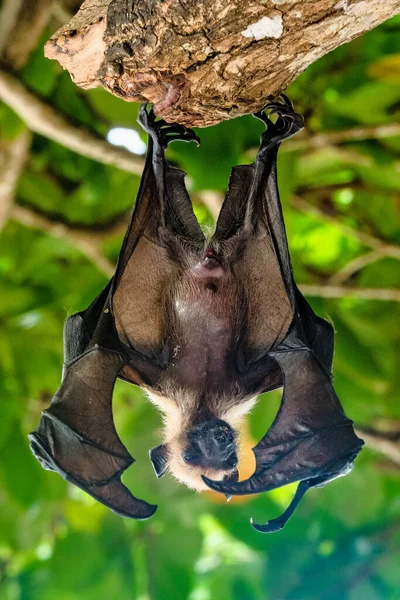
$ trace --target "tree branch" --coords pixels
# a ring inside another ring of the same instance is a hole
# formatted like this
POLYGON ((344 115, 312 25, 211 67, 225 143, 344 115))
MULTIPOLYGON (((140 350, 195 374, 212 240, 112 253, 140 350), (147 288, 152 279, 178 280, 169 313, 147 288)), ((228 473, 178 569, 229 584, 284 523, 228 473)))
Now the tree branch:
POLYGON ((53 17, 57 20, 59 25, 63 25, 67 22, 71 20, 73 16, 65 6, 61 0, 54 0, 53 5, 53 12, 52 10, 53 17))
POLYGON ((52 36, 46 47, 46 55, 59 61, 77 84, 84 88, 102 86, 115 95, 128 101, 153 102, 156 114, 170 121, 192 126, 209 126, 224 120, 259 110, 265 104, 266 96, 277 96, 309 65, 332 50, 371 29, 400 11, 400 0, 368 0, 368 6, 364 0, 302 0, 274 0, 269 2, 233 0, 170 0, 166 2, 143 0, 139 3, 125 0, 86 0, 75 17, 52 36))
POLYGON ((333 145, 343 144, 347 142, 389 138, 391 137, 400 136, 400 124, 394 123, 371 127, 357 127, 350 129, 320 133, 313 135, 300 134, 294 138, 287 141, 282 147, 282 152, 290 152, 304 150, 317 149, 333 145))
POLYGON ((323 285, 315 284, 299 284, 299 289, 305 296, 329 298, 336 298, 351 297, 359 299, 370 300, 391 301, 400 302, 400 290, 380 288, 359 288, 355 287, 324 284, 323 285))
MULTIPOLYGON (((14 204, 11 210, 9 217, 28 227, 37 228, 57 238, 65 239, 69 242, 74 244, 79 251, 98 267, 99 270, 109 277, 113 276, 115 269, 115 265, 108 260, 104 255, 101 249, 101 243, 104 239, 104 233, 82 231, 60 223, 55 223, 46 217, 26 208, 14 204)), ((120 229, 120 225, 107 231, 109 235, 116 233, 120 229)), ((126 225, 124 222, 123 228, 125 231, 126 225)))
MULTIPOLYGON (((52 0, 38 0, 33 4, 28 0, 3 0, 0 12, 0 60, 14 70, 21 68, 25 65, 43 30, 46 25, 51 13, 52 0)), ((27 158, 31 139, 31 133, 23 130, 14 140, 0 140, 0 180, 2 184, 0 192, 0 232, 6 222, 12 209, 16 187, 27 158)))
POLYGON ((0 140, 0 179, 1 183, 0 192, 0 232, 8 220, 13 205, 15 190, 18 180, 26 161, 30 144, 31 136, 27 130, 18 135, 15 139, 10 141, 0 140))
POLYGON ((91 132, 82 127, 76 127, 72 125, 50 106, 46 104, 29 91, 14 77, 8 73, 0 70, 0 99, 8 105, 25 123, 30 130, 64 146, 77 153, 102 163, 115 166, 129 172, 136 174, 141 174, 144 162, 127 151, 113 146, 104 140, 98 138, 91 132))
POLYGON ((400 466, 400 431, 390 432, 383 431, 372 428, 357 428, 356 432, 365 442, 367 446, 379 452, 388 458, 394 463, 400 466))
POLYGON ((13 0, 3 0, 0 16, 0 55, 2 62, 9 66, 14 70, 18 70, 23 67, 32 51, 36 46, 39 39, 52 14, 53 6, 52 0, 13 0))
POLYGON ((2 56, 4 51, 11 36, 11 33, 15 27, 18 21, 18 17, 24 0, 4 0, 1 8, 0 15, 0 56, 2 56))
POLYGON ((345 233, 357 239, 360 243, 377 251, 383 256, 400 259, 400 247, 386 242, 370 234, 362 232, 347 225, 342 222, 321 209, 321 208, 313 205, 298 196, 293 196, 291 200, 291 206, 297 210, 331 223, 340 229, 345 233))
POLYGON ((329 280, 329 285, 341 285, 353 275, 367 266, 383 258, 386 255, 377 250, 372 250, 350 261, 341 269, 334 274, 329 280))

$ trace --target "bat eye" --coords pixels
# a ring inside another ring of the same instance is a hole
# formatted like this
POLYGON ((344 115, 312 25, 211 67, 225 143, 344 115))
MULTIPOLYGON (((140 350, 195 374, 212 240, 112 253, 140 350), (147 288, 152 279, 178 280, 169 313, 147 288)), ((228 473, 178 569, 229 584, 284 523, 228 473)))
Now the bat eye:
POLYGON ((193 453, 184 453, 183 455, 183 459, 185 463, 190 464, 195 464, 199 457, 199 456, 193 453))

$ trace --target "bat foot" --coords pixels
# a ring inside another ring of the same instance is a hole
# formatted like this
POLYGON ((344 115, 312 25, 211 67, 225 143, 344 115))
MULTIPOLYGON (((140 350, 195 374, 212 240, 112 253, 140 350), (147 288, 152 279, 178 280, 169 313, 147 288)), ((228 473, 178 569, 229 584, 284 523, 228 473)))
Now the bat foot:
POLYGON ((296 113, 290 100, 283 93, 277 99, 269 103, 260 111, 252 115, 262 121, 266 126, 266 130, 262 137, 262 142, 258 157, 262 157, 266 152, 273 147, 278 145, 284 140, 294 135, 304 127, 304 121, 302 116, 296 113), (269 110, 271 115, 276 113, 278 116, 276 123, 273 123, 265 112, 263 112, 269 110))
POLYGON ((157 119, 157 118, 152 108, 148 108, 149 104, 142 104, 138 117, 138 122, 142 127, 151 137, 155 143, 163 149, 166 149, 169 143, 179 140, 187 142, 194 141, 199 145, 200 144, 200 140, 193 130, 179 124, 171 124, 162 119, 157 119))

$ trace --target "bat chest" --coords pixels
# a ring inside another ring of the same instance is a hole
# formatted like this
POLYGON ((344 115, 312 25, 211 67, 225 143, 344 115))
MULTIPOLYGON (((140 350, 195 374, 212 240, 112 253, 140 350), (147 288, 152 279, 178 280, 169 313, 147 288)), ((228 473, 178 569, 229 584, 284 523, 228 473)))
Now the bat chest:
POLYGON ((238 306, 240 296, 237 282, 231 273, 219 266, 213 269, 207 269, 202 264, 185 272, 174 290, 172 301, 174 315, 174 327, 170 337, 173 341, 173 362, 171 374, 179 385, 197 388, 205 386, 209 389, 215 389, 224 384, 227 378, 231 379, 234 371, 233 349, 237 326, 237 316, 240 311, 238 306))

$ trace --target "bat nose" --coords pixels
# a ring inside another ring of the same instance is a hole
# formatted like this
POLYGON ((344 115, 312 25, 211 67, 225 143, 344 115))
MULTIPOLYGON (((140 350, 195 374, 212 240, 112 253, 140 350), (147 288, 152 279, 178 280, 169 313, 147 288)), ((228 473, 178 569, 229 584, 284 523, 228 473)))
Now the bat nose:
POLYGON ((184 461, 192 464, 196 463, 200 466, 224 470, 233 469, 237 464, 237 459, 235 439, 234 433, 229 425, 221 420, 214 420, 204 422, 192 429, 189 437, 191 441, 190 450, 184 454, 184 461), (195 461, 191 460, 195 456, 195 461))

